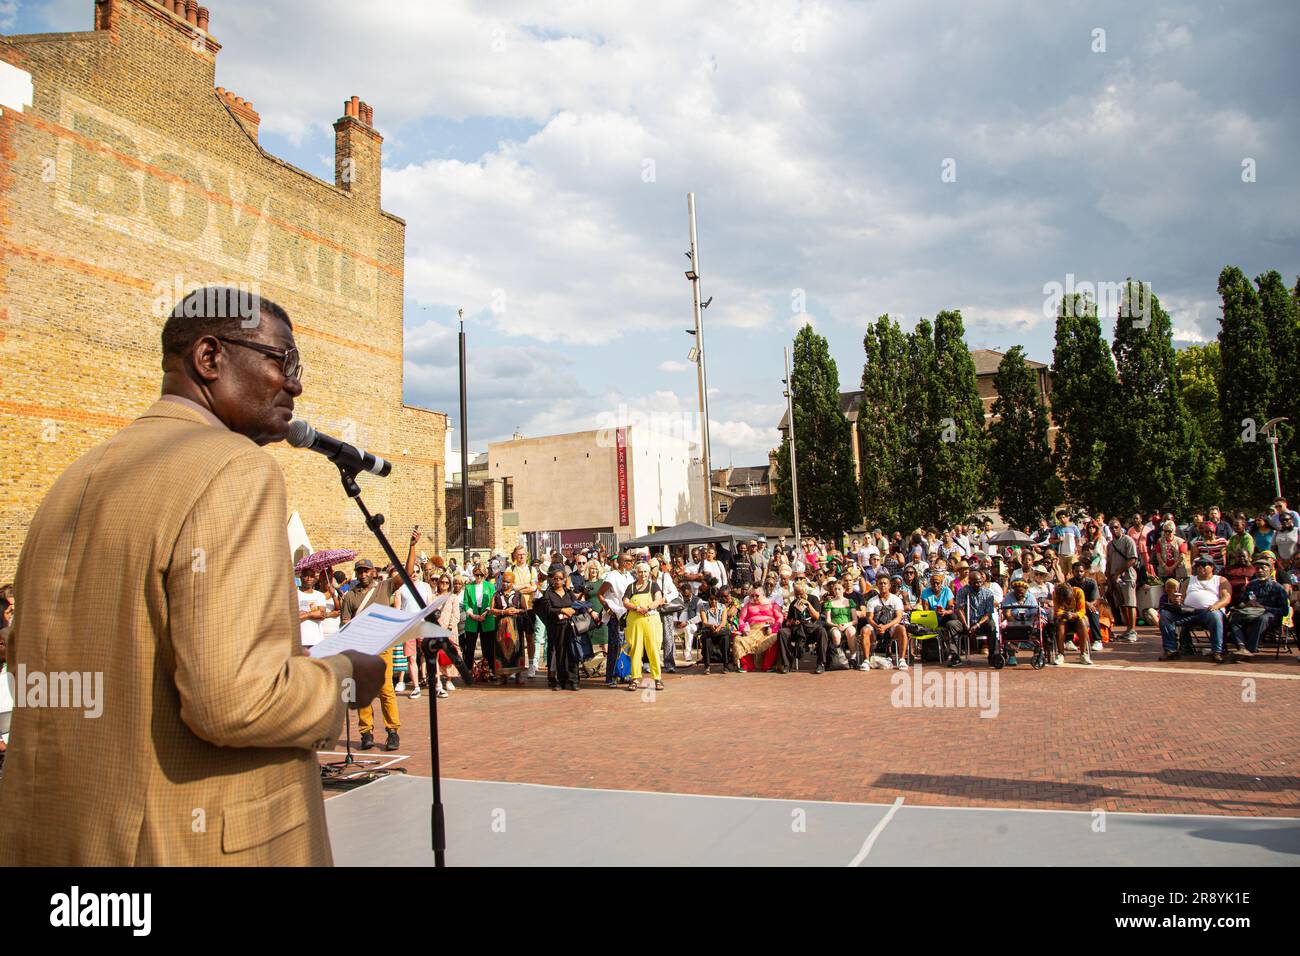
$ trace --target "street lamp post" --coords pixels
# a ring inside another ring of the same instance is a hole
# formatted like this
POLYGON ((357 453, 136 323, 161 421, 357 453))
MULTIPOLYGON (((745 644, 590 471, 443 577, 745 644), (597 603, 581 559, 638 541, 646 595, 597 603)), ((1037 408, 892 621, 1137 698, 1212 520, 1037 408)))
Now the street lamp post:
POLYGON ((1265 423, 1262 429, 1270 446, 1272 458, 1272 464, 1275 481, 1275 497, 1282 498, 1277 448, 1279 440, 1277 432, 1278 425, 1289 420, 1285 416, 1272 419, 1265 423))
POLYGON ((783 383, 785 387, 784 395, 787 400, 787 414, 789 449, 789 458, 791 472, 794 540, 797 547, 801 540, 797 480, 794 415, 793 410, 793 388, 790 367, 789 350, 787 346, 784 350, 785 376, 783 383))
POLYGON ((463 309, 458 309, 459 325, 459 374, 461 473, 462 507, 464 518, 462 567, 467 568, 470 562, 470 533, 472 526, 469 495, 467 424, 467 375, 466 342, 463 315, 463 309))
POLYGON ((702 309, 694 195, 692 191, 687 197, 690 246, 688 254, 691 264, 686 276, 691 283, 692 289, 695 345, 693 350, 695 355, 701 419, 701 449, 704 485, 705 523, 711 526, 714 520, 712 504, 710 439, 709 424, 707 374, 702 319, 702 309))

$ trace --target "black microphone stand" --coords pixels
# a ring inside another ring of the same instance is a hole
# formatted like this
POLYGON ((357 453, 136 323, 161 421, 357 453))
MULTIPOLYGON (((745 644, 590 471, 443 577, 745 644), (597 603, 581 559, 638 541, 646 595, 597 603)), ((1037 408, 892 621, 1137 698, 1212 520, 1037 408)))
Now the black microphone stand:
MULTIPOLYGON (((436 700, 438 657, 439 650, 447 654, 465 681, 472 685, 472 674, 465 665, 454 643, 447 638, 421 638, 421 651, 425 657, 427 671, 431 676, 428 697, 433 790, 431 812, 432 845, 436 867, 445 867, 445 825, 441 793, 439 741, 436 700)), ((361 497, 360 488, 356 481, 357 471, 337 462, 346 495, 355 500, 364 517, 366 525, 376 538, 418 605, 424 609, 426 605, 382 529, 384 518, 382 514, 371 515, 361 497)))

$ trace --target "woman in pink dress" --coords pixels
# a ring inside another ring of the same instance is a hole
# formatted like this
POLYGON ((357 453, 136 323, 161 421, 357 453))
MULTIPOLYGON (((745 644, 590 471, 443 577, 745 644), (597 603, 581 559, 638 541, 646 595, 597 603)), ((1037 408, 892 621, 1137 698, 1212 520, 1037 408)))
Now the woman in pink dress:
POLYGON ((769 599, 761 587, 753 587, 739 617, 739 628, 734 640, 734 659, 739 663, 742 658, 752 654, 753 670, 762 670, 767 651, 775 643, 783 621, 782 609, 769 599))

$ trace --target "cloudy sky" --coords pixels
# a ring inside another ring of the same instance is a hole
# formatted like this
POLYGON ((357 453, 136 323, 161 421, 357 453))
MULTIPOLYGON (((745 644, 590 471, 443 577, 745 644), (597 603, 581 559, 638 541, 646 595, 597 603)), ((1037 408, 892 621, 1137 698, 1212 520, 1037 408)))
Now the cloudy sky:
MULTIPOLYGON (((457 414, 454 319, 463 307, 471 340, 470 446, 510 436, 592 428, 621 407, 689 416, 698 404, 694 366, 689 365, 686 192, 696 193, 704 294, 714 463, 759 464, 778 439, 783 346, 806 320, 829 338, 845 389, 858 387, 865 323, 888 311, 907 327, 945 307, 962 309, 971 347, 1026 346, 1031 357, 1050 362, 1052 325, 1043 288, 1051 283, 1119 281, 1130 275, 1152 282, 1184 340, 1216 335, 1216 275, 1229 262, 1253 274, 1276 267, 1293 281, 1300 268, 1296 50, 1300 48, 1300 8, 1291 0, 1246 3, 1012 0, 807 3, 574 2, 210 0, 212 32, 222 43, 216 82, 256 103, 265 148, 324 178, 333 178, 333 122, 352 93, 371 104, 384 141, 384 207, 407 220, 406 400, 457 414)), ((0 31, 35 32, 89 28, 92 0, 0 0, 0 31)))

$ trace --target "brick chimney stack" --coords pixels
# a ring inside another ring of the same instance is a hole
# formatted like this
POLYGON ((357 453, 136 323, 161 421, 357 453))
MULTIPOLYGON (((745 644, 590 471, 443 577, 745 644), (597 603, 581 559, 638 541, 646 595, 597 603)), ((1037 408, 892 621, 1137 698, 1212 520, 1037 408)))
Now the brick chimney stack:
POLYGON ((207 7, 200 6, 196 0, 95 0, 95 29, 117 33, 120 27, 120 17, 124 10, 130 11, 154 24, 165 24, 180 33, 196 52, 205 51, 215 55, 221 45, 208 33, 209 11, 207 7))
POLYGON ((344 115, 333 124, 336 134, 336 185, 376 206, 380 203, 381 136, 373 127, 373 108, 354 95, 344 102, 344 115))
POLYGON ((216 92, 223 103, 235 118, 254 140, 258 140, 258 132, 260 121, 260 115, 253 108, 253 103, 235 95, 222 87, 217 87, 216 92))

